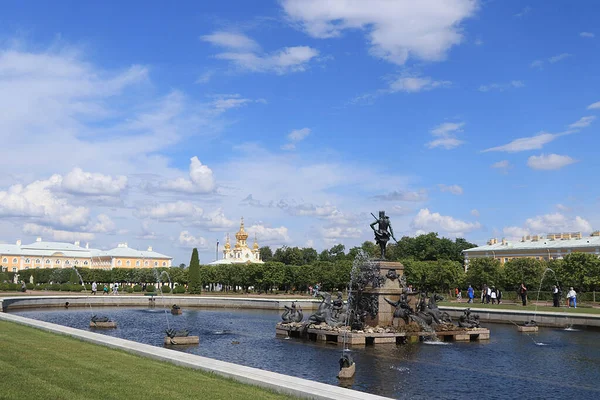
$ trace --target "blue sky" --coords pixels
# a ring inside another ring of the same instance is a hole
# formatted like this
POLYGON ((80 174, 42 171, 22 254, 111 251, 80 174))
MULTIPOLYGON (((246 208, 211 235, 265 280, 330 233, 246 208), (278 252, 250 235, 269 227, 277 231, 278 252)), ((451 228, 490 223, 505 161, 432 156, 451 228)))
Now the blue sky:
POLYGON ((0 240, 82 240, 104 249, 125 241, 139 249, 149 245, 186 263, 192 246, 200 247, 202 260, 212 262, 215 242, 236 231, 242 215, 251 234, 256 233, 260 244, 327 247, 340 242, 349 247, 371 239, 369 212, 386 209, 399 236, 434 231, 449 237, 463 236, 480 245, 491 237, 517 238, 524 234, 574 230, 588 233, 600 226, 597 208, 597 117, 600 111, 599 39, 600 4, 581 0, 576 7, 565 2, 448 0, 444 1, 352 1, 276 1, 178 2, 174 5, 142 2, 3 2, 0 8, 0 133, 4 143, 0 185, 0 240))

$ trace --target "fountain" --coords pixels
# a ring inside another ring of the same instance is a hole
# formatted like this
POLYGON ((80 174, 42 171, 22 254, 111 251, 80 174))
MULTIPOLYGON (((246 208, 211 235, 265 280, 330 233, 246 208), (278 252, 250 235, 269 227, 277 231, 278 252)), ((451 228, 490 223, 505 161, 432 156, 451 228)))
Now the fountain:
MULTIPOLYGON (((81 275, 74 265, 71 269, 76 273, 84 290, 86 293, 86 299, 88 304, 90 308, 90 311, 92 315, 90 319, 90 325, 89 323, 90 328, 116 328, 117 326, 115 321, 110 320, 110 318, 106 316, 98 316, 93 313, 91 302, 89 300, 89 294, 86 289, 84 281, 81 275)), ((65 308, 68 308, 69 302, 65 303, 65 308)))
MULTIPOLYGON (((303 337, 311 340, 342 343, 345 351, 347 345, 417 342, 428 338, 461 341, 480 340, 489 339, 489 329, 480 328, 478 318, 472 315, 470 310, 462 316, 458 326, 453 323, 449 315, 438 308, 437 303, 443 298, 435 292, 429 295, 425 292, 421 292, 417 303, 414 307, 410 304, 417 295, 408 291, 403 274, 404 269, 402 263, 385 261, 385 246, 379 246, 382 248, 381 259, 371 259, 363 252, 359 252, 353 263, 348 291, 348 300, 345 306, 340 292, 334 301, 330 293, 322 292, 318 295, 323 299, 316 312, 311 315, 305 323, 290 320, 291 310, 295 307, 286 307, 281 322, 276 325, 276 335, 286 337, 303 337)), ((380 212, 380 219, 371 225, 379 223, 379 230, 374 230, 379 244, 387 235, 381 230, 390 228, 387 237, 393 238, 389 219, 384 212, 380 212)), ((348 364, 344 353, 340 362, 348 364)))
POLYGON ((529 321, 528 321, 523 324, 517 326, 519 332, 529 333, 533 333, 538 332, 539 328, 536 319, 539 300, 541 290, 546 273, 550 271, 554 274, 554 278, 556 281, 556 287, 558 288, 560 287, 556 278, 556 273, 550 268, 546 268, 543 273, 541 278, 539 287, 538 289, 533 318, 529 321))

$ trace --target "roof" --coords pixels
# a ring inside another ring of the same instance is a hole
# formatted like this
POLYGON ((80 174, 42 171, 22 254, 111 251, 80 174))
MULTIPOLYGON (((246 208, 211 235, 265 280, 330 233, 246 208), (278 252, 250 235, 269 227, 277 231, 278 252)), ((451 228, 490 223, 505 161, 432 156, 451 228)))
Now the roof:
POLYGON ((553 240, 543 238, 536 241, 527 241, 507 242, 506 244, 498 243, 490 245, 486 245, 464 250, 463 253, 488 251, 486 252, 496 251, 500 251, 504 252, 508 251, 550 249, 570 249, 594 247, 595 246, 600 247, 600 236, 592 236, 579 239, 553 240))
POLYGON ((172 259, 172 257, 153 251, 141 251, 126 247, 119 247, 105 251, 97 249, 89 249, 70 243, 41 241, 26 245, 8 244, 0 244, 0 254, 9 256, 14 255, 18 256, 21 255, 33 257, 46 257, 55 255, 60 252, 60 256, 67 257, 94 258, 97 257, 120 257, 143 258, 172 259))

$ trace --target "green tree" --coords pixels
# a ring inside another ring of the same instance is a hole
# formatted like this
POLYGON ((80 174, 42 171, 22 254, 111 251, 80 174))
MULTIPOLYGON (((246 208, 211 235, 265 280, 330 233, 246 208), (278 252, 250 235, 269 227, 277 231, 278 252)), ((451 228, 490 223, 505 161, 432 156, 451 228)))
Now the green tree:
POLYGON ((318 259, 318 254, 316 250, 312 248, 308 247, 302 249, 302 265, 310 264, 317 261, 318 259))
POLYGON ((489 257, 482 258, 475 258, 470 260, 467 273, 465 279, 465 285, 472 285, 475 290, 480 289, 483 285, 504 287, 503 276, 503 271, 499 260, 489 257))
POLYGON ((545 261, 533 259, 534 258, 515 258, 504 264, 504 275, 505 281, 504 290, 517 290, 521 283, 525 283, 526 286, 535 287, 536 290, 540 284, 542 277, 547 266, 545 261))
POLYGON ((600 289, 600 260, 596 255, 576 252, 567 255, 560 263, 555 264, 550 268, 554 268, 564 289, 572 286, 577 290, 582 292, 600 289))
POLYGON ((340 261, 346 259, 345 248, 346 247, 342 244, 336 244, 338 245, 334 245, 330 250, 329 248, 329 252, 331 259, 331 261, 340 261))
POLYGON ((199 260, 198 252, 197 248, 193 248, 192 254, 189 266, 189 273, 188 271, 189 281, 188 292, 192 294, 200 294, 202 289, 202 285, 199 260))
POLYGON ((260 257, 262 261, 266 262, 270 261, 273 257, 273 253, 270 247, 268 246, 262 246, 264 247, 260 247, 259 251, 260 257))

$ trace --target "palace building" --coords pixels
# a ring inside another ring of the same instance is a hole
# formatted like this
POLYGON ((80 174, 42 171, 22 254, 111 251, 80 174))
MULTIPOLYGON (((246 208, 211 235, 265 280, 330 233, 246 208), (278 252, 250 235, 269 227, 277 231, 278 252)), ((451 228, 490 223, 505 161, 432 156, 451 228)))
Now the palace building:
POLYGON ((516 242, 510 242, 504 239, 499 242, 495 237, 489 241, 485 246, 481 246, 469 249, 463 251, 465 270, 467 270, 469 263, 473 258, 488 257, 498 259, 503 264, 515 258, 522 258, 527 257, 542 260, 562 259, 565 256, 573 252, 580 252, 594 254, 600 257, 600 231, 596 231, 587 237, 583 237, 580 232, 562 233, 552 233, 545 236, 535 235, 523 236, 521 240, 516 242))
POLYGON ((223 252, 223 258, 209 264, 209 265, 224 264, 239 264, 243 263, 247 264, 256 263, 264 263, 260 258, 259 247, 255 234, 254 243, 251 249, 247 244, 248 234, 245 230, 243 217, 242 217, 239 231, 235 234, 236 242, 232 249, 229 236, 228 233, 223 252))
POLYGON ((74 266, 78 267, 103 269, 120 268, 138 268, 171 267, 172 257, 154 252, 151 246, 145 251, 136 250, 128 247, 127 243, 121 243, 115 248, 106 251, 88 248, 90 246, 81 247, 78 241, 73 243, 53 242, 44 242, 41 238, 37 238, 36 242, 26 245, 21 244, 21 240, 17 240, 16 244, 0 244, 0 266, 3 271, 16 272, 26 269, 43 268, 69 268, 74 266))

